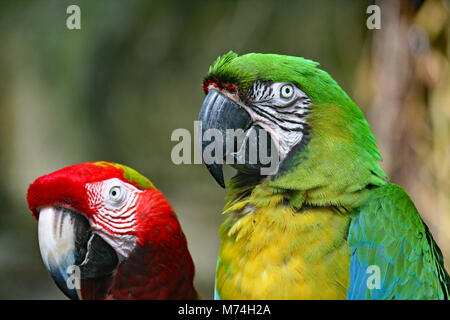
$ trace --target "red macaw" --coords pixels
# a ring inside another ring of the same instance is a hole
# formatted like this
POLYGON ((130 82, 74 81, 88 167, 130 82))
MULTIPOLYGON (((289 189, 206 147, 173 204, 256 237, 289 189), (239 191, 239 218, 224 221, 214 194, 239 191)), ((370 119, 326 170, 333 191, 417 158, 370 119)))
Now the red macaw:
POLYGON ((91 162, 70 166, 39 178, 28 188, 27 198, 29 207, 38 222, 40 251, 44 262, 54 280, 60 289, 71 299, 197 299, 198 295, 193 284, 194 266, 183 231, 172 208, 161 192, 157 190, 149 180, 131 168, 110 162, 91 162))

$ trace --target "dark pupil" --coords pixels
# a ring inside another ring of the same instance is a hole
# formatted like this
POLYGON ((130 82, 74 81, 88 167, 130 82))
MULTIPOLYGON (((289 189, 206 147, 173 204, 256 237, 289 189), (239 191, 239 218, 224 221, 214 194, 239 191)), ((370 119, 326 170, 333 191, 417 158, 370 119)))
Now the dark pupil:
POLYGON ((285 93, 288 94, 290 93, 290 89, 289 88, 285 88, 285 93))
POLYGON ((112 196, 116 196, 116 191, 114 189, 112 192, 112 196))

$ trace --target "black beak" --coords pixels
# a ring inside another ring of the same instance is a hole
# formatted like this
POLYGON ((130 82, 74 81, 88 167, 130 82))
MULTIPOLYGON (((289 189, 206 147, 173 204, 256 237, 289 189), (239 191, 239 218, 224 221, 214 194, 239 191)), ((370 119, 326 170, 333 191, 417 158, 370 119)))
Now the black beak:
POLYGON ((226 147, 226 139, 227 129, 247 129, 252 122, 252 120, 248 113, 232 100, 228 98, 217 90, 210 90, 207 95, 200 110, 199 119, 202 125, 200 141, 203 159, 208 169, 219 185, 225 188, 222 167, 224 158, 227 152, 226 147), (222 152, 222 158, 217 158, 213 152, 214 161, 212 162, 205 158, 205 150, 211 142, 204 140, 205 132, 212 129, 216 130, 216 134, 220 134, 221 141, 214 141, 217 143, 221 144, 222 152))
POLYGON ((60 207, 46 206, 41 209, 39 215, 39 242, 42 258, 53 279, 62 292, 70 299, 102 298, 106 293, 114 271, 118 265, 118 258, 116 252, 98 235, 91 231, 88 220, 80 214, 74 211, 60 207))
POLYGON ((222 166, 224 164, 230 164, 241 172, 250 173, 256 173, 260 174, 260 169, 271 165, 272 158, 278 152, 271 152, 275 144, 268 133, 258 125, 253 124, 253 120, 247 112, 233 100, 216 90, 209 90, 201 108, 199 116, 199 120, 202 126, 200 140, 200 144, 202 152, 203 160, 208 169, 219 185, 225 188, 222 166), (261 157, 260 149, 262 148, 265 152, 264 157, 261 157), (220 152, 219 156, 216 152, 220 152))

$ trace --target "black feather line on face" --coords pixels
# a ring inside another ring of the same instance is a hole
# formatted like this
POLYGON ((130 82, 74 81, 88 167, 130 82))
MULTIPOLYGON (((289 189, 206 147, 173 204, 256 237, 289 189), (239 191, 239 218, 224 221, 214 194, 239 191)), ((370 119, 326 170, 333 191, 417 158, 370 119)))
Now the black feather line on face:
POLYGON ((300 131, 302 130, 297 130, 297 128, 288 128, 282 125, 282 123, 287 123, 298 124, 302 126, 304 125, 304 122, 299 122, 288 119, 283 119, 276 117, 278 116, 273 115, 262 109, 254 105, 252 105, 252 110, 259 115, 263 117, 267 117, 271 118, 274 123, 279 126, 283 129, 287 131, 300 131))
POLYGON ((285 115, 294 115, 298 117, 299 118, 304 118, 307 114, 308 109, 306 108, 300 108, 301 110, 305 110, 305 113, 301 114, 299 114, 295 111, 289 111, 291 112, 285 111, 277 110, 277 113, 285 115))
MULTIPOLYGON (((258 91, 260 91, 262 87, 263 88, 263 92, 261 96, 264 97, 272 96, 273 91, 271 86, 273 82, 260 79, 259 79, 254 82, 252 86, 249 87, 246 91, 244 95, 246 102, 250 101, 254 101, 255 99, 258 95, 258 91)), ((259 100, 259 102, 263 101, 264 100, 259 100)))

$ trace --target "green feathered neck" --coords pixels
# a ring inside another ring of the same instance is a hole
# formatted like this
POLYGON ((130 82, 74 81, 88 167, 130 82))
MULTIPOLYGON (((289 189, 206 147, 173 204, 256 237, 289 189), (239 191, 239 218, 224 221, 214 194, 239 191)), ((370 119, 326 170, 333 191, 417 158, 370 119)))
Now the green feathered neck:
POLYGON ((322 206, 331 205, 352 208, 358 206, 363 199, 361 196, 370 188, 386 184, 387 177, 381 168, 378 162, 381 158, 368 124, 357 107, 351 102, 346 105, 331 104, 313 105, 308 121, 310 131, 307 137, 308 141, 301 150, 289 155, 281 165, 277 174, 268 181, 268 185, 272 188, 293 191, 292 203, 296 208, 304 204, 316 206, 322 206))

